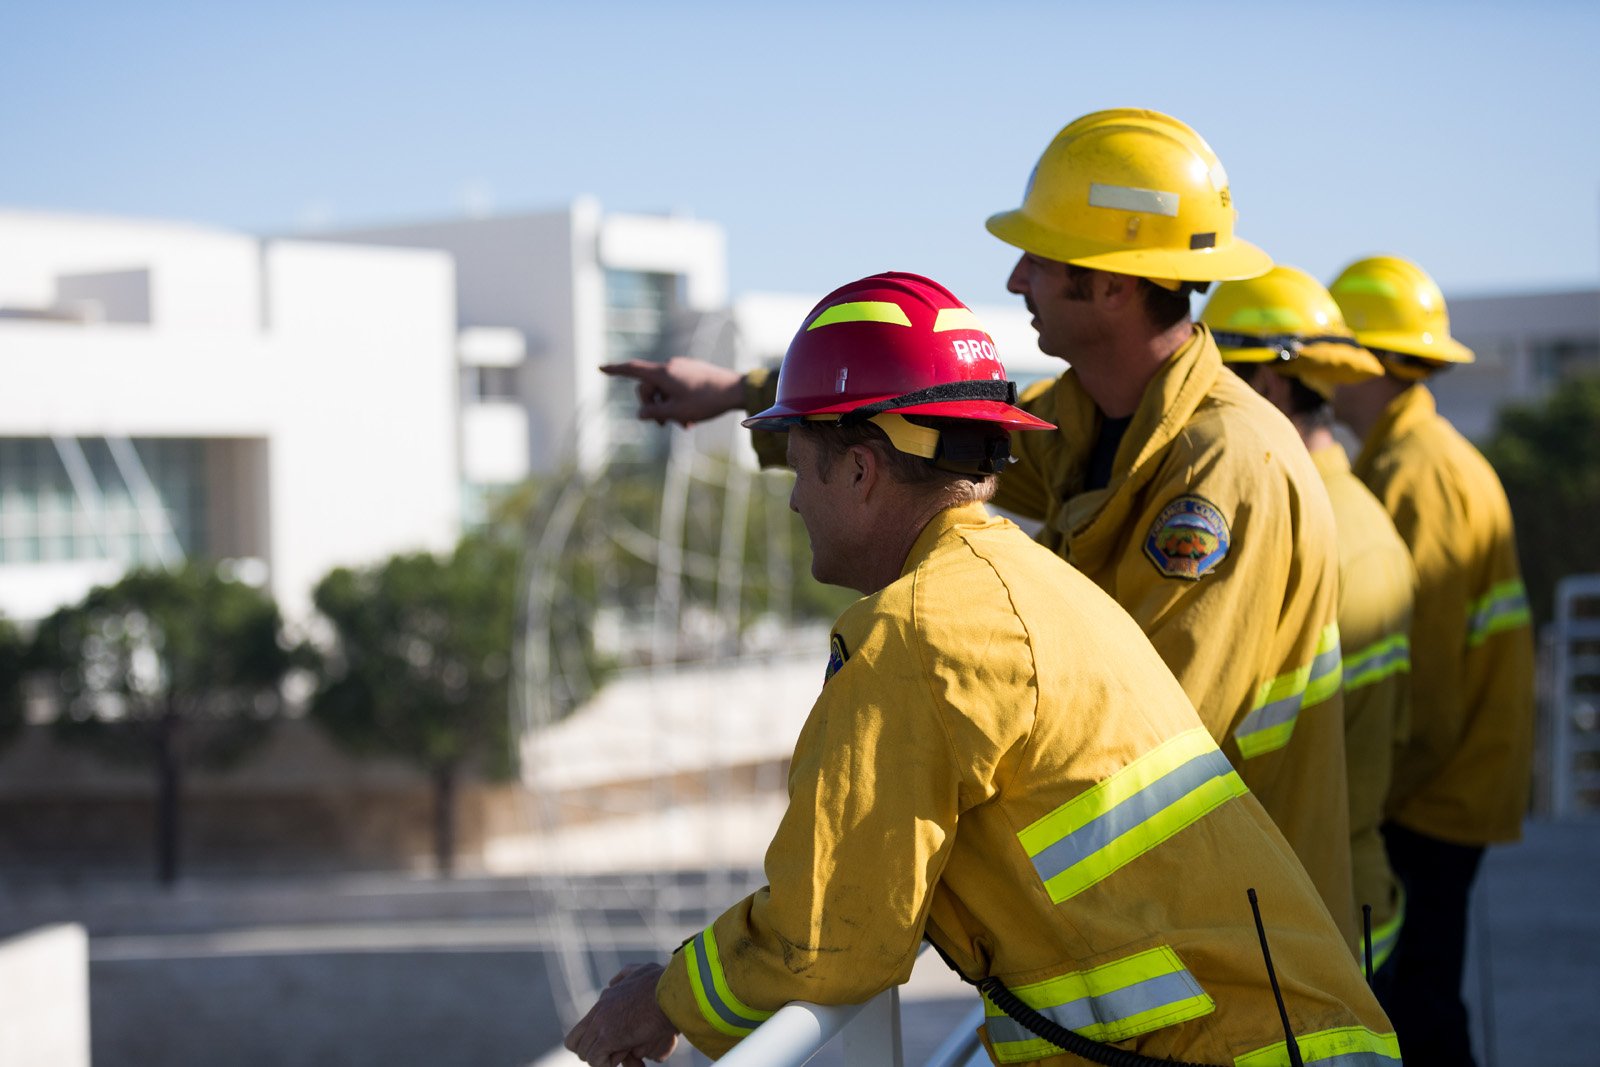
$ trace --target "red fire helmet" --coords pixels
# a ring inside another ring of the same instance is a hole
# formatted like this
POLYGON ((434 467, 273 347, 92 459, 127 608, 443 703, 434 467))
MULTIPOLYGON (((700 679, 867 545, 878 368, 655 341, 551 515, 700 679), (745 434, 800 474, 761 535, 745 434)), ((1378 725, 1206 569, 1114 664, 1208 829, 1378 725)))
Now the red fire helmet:
POLYGON ((1016 407, 1016 385, 1008 380, 991 338, 971 310, 939 283, 913 273, 887 272, 852 282, 830 293, 809 313, 788 349, 780 370, 775 405, 744 420, 744 426, 777 430, 801 420, 831 418, 855 424, 885 413, 935 416, 996 424, 1009 430, 1052 429, 1056 427, 1016 407))

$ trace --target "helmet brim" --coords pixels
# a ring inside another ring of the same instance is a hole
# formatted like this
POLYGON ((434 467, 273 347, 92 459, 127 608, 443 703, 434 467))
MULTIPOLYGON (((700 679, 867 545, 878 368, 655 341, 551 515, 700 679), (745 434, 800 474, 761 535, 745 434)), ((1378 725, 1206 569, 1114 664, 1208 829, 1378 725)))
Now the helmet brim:
POLYGON ((1365 348, 1397 353, 1440 364, 1463 364, 1475 362, 1475 355, 1471 349, 1450 337, 1437 337, 1425 340, 1412 333, 1356 330, 1356 338, 1365 348))
POLYGON ((1040 224, 1020 208, 992 215, 985 223, 989 232, 1004 242, 1032 254, 1076 266, 1139 277, 1173 279, 1188 282, 1234 281, 1258 277, 1273 269, 1273 260, 1264 250, 1235 236, 1225 246, 1187 251, 1164 249, 1125 249, 1065 236, 1040 224))
MULTIPOLYGON (((1040 419, 1017 407, 991 400, 957 400, 923 404, 891 409, 897 415, 920 415, 992 423, 1014 431, 1057 429, 1056 425, 1040 419)), ((777 404, 742 420, 742 425, 751 429, 784 430, 796 422, 819 416, 842 415, 861 407, 893 397, 885 396, 865 399, 853 399, 849 402, 808 406, 777 404)))

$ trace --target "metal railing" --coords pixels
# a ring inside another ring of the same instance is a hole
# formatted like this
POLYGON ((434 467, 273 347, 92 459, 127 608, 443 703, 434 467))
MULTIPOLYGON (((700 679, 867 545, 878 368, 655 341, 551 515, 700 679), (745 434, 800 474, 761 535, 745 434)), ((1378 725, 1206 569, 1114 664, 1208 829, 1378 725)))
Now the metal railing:
MULTIPOLYGON (((783 1007, 719 1061, 720 1067, 801 1067, 837 1036, 841 1040, 844 1067, 904 1067, 899 988, 891 988, 863 1004, 830 1006, 793 1002, 783 1007)), ((989 1063, 975 1032, 983 1017, 983 1003, 975 1002, 925 1063, 924 1067, 964 1067, 989 1063)))
POLYGON ((1555 620, 1546 630, 1553 651, 1548 738, 1550 770, 1551 813, 1558 817, 1597 813, 1600 807, 1595 798, 1600 795, 1600 575, 1567 576, 1557 586, 1555 620))

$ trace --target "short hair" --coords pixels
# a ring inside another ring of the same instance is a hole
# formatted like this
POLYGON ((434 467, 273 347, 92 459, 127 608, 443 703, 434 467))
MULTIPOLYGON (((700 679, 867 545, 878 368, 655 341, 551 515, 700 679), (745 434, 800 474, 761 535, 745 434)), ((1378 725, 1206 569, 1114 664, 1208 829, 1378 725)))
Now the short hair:
POLYGON ((1228 364, 1245 382, 1253 384, 1255 376, 1261 374, 1275 374, 1287 381, 1289 388, 1288 415, 1308 428, 1329 427, 1334 426, 1335 418, 1330 400, 1307 385, 1295 375, 1278 370, 1274 364, 1258 362, 1228 364))
MULTIPOLYGON (((1147 320, 1157 329, 1164 331, 1189 318, 1191 314, 1190 292, 1205 291, 1206 283, 1182 282, 1176 292, 1159 285, 1147 278, 1131 276, 1140 288, 1147 320)), ((1095 269, 1069 263, 1064 265, 1069 283, 1068 296, 1073 299, 1088 300, 1089 276, 1095 269)))
MULTIPOLYGON (((809 421, 798 424, 788 432, 802 432, 817 445, 825 461, 818 475, 825 481, 836 461, 852 447, 859 445, 872 448, 883 460, 891 476, 896 482, 930 494, 948 493, 951 507, 962 503, 987 501, 994 495, 998 475, 952 471, 936 466, 932 460, 900 451, 880 427, 869 421, 848 425, 830 421, 809 421)), ((1006 436, 1006 431, 993 425, 966 420, 921 416, 905 416, 909 422, 938 430, 941 435, 976 437, 984 440, 1006 436)))

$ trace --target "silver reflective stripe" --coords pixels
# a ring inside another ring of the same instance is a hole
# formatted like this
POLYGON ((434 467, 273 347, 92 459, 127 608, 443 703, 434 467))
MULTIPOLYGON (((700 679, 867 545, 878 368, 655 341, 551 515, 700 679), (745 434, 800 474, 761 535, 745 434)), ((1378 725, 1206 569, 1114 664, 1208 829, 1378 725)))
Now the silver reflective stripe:
POLYGON ((1468 645, 1473 646, 1479 644, 1494 633, 1521 625, 1528 621, 1528 605, 1524 586, 1519 580, 1500 584, 1478 601, 1478 607, 1469 620, 1468 645))
MULTIPOLYGON (((1391 1057, 1379 1052, 1362 1051, 1334 1055, 1327 1058, 1306 1057, 1303 1062, 1309 1067, 1314 1064, 1318 1067, 1394 1067, 1401 1062, 1398 1058, 1391 1057)), ((1288 1064, 1287 1057, 1283 1063, 1288 1064)))
POLYGON ((702 978, 701 986, 707 1002, 715 1013, 728 1025, 743 1030, 752 1030, 761 1025, 765 1018, 751 1018, 741 1014, 722 1000, 713 974, 721 971, 713 972, 703 931, 693 939, 692 943, 702 978))
POLYGON ((1235 731, 1236 740, 1294 721, 1299 712, 1304 693, 1303 689, 1290 695, 1262 706, 1248 713, 1235 731))
POLYGON ((1078 829, 1057 841, 1033 857, 1033 862, 1042 879, 1047 882, 1180 800, 1208 781, 1231 773, 1233 769, 1220 750, 1212 749, 1197 756, 1157 779, 1078 829))
POLYGON ((1342 669, 1342 659, 1340 646, 1336 646, 1316 656, 1313 661, 1308 687, 1314 684, 1319 680, 1333 673, 1342 669))
MULTIPOLYGON (((1098 1025, 1110 1026, 1140 1014, 1205 995, 1187 970, 1151 978, 1111 992, 1087 996, 1061 1005, 1030 1005, 1040 1014, 1070 1030, 1082 1031, 1098 1025)), ((991 1040, 996 1043, 1030 1041, 1039 1037, 1008 1016, 989 1015, 984 1021, 991 1040)))
POLYGON ((1346 691, 1355 690, 1376 682, 1393 672, 1390 668, 1397 668, 1402 664, 1409 668, 1409 643, 1405 635, 1396 635, 1376 643, 1348 658, 1344 664, 1344 683, 1346 691))
POLYGON ((1088 201, 1090 206, 1154 214, 1175 218, 1179 212, 1179 193, 1118 185, 1091 183, 1088 201))

